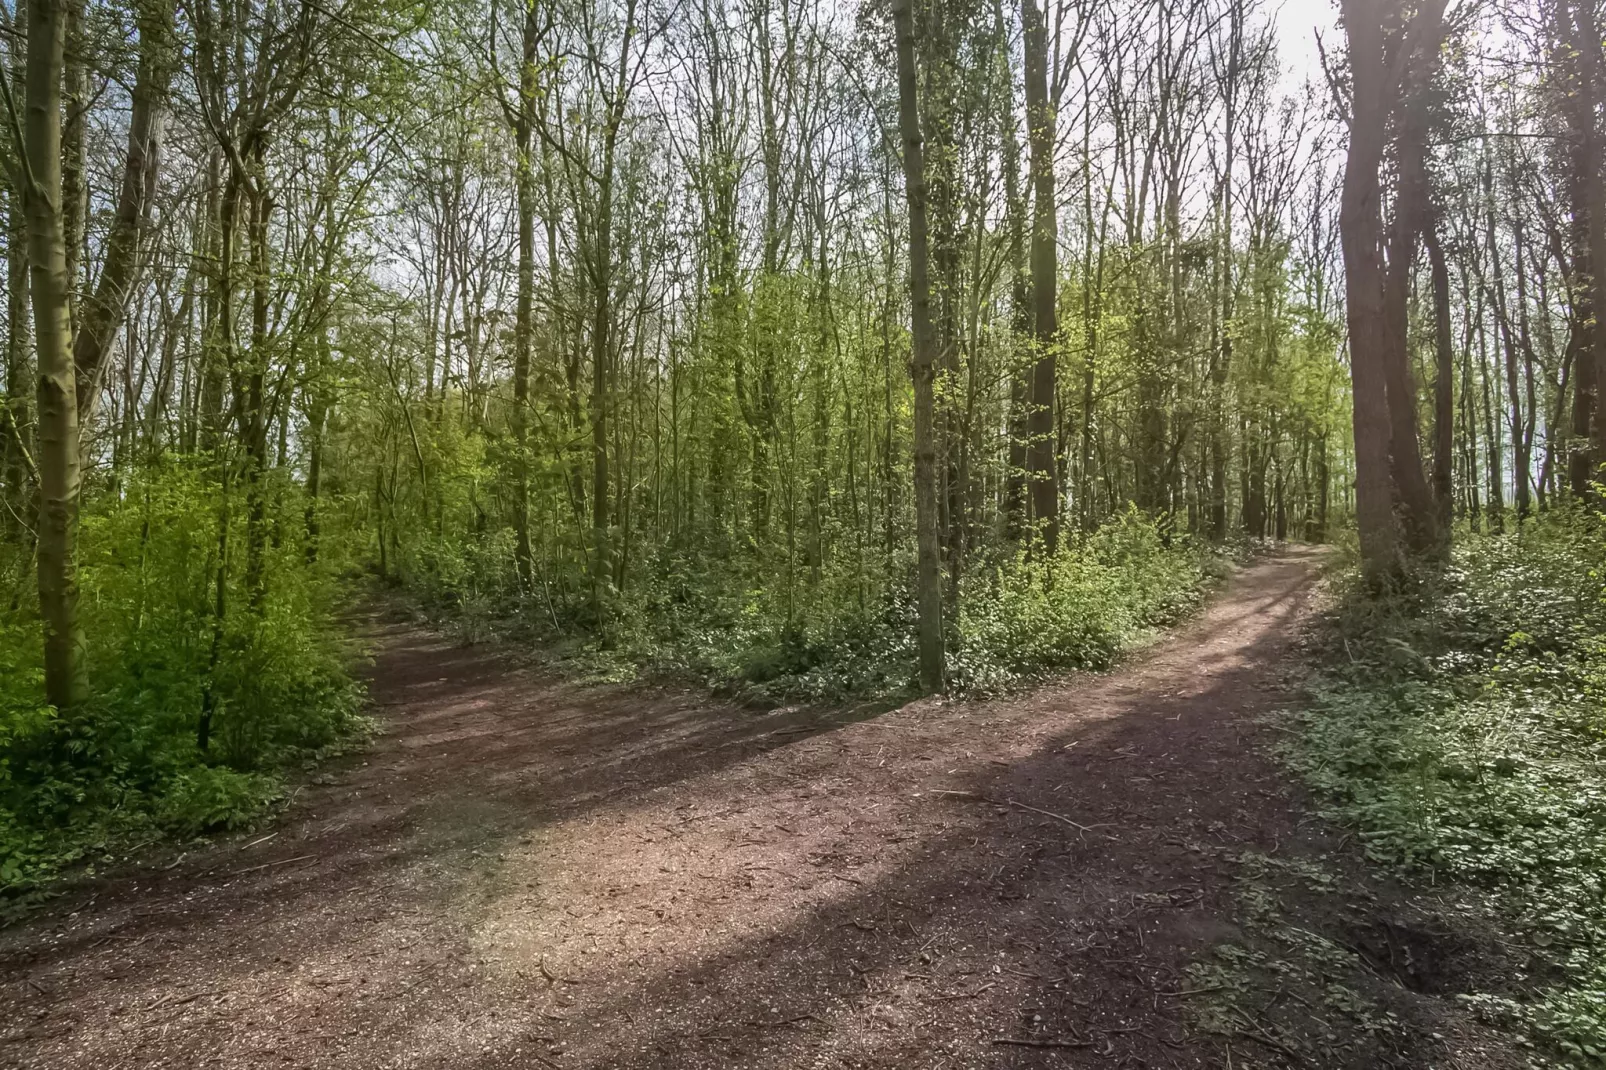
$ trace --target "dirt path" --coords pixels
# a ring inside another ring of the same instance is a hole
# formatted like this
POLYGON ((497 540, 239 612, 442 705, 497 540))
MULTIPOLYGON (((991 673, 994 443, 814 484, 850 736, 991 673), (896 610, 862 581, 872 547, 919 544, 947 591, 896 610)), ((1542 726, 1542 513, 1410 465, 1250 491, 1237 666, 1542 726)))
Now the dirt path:
POLYGON ((919 703, 861 722, 813 712, 752 713, 685 693, 582 689, 398 624, 382 638, 373 694, 391 728, 363 759, 301 792, 291 813, 263 842, 227 845, 104 887, 92 902, 0 935, 0 1065, 57 1069, 133 1067, 746 1067, 1226 1066, 1223 1042, 1186 1029, 1187 961, 1236 930, 1230 857, 1246 848, 1272 852, 1299 838, 1300 810, 1254 742, 1256 716, 1281 701, 1282 665, 1312 587, 1313 557, 1293 551, 1255 563, 1202 617, 1117 675, 1073 678, 1026 697, 981 704, 919 703))

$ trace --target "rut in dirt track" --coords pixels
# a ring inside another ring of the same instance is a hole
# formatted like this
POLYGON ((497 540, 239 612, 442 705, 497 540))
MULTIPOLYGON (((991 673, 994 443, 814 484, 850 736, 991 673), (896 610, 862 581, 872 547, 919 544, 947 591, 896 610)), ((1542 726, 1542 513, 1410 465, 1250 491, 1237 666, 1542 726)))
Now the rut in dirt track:
POLYGON ((746 1067, 1218 1066, 1218 1046, 1184 1029, 1181 969, 1194 953, 1232 931, 1227 850, 1276 847, 1300 819, 1276 771, 1252 744, 1256 717, 1280 700, 1281 670, 1314 579, 1315 554, 1291 550, 1245 568, 1200 618, 1113 676, 1074 676, 1028 696, 983 703, 917 703, 867 720, 818 710, 753 713, 694 694, 579 688, 522 667, 498 649, 464 648, 404 624, 381 634, 372 693, 389 728, 373 750, 300 794, 270 839, 227 845, 106 883, 89 903, 60 909, 0 937, 0 1066, 108 1070, 119 1067, 746 1067))

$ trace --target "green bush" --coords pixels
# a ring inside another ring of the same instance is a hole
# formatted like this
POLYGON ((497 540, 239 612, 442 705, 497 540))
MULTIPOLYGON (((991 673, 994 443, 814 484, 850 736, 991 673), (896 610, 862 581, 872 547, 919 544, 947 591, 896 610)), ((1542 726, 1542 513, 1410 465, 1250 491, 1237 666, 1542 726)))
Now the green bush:
POLYGON ((1121 652, 1147 639, 1156 629, 1175 623, 1197 606, 1205 589, 1206 576, 1200 553, 1184 540, 1164 541, 1152 521, 1134 508, 1083 540, 1072 541, 1046 557, 1023 550, 990 569, 973 572, 964 584, 951 672, 955 686, 966 691, 992 692, 1053 671, 1107 668, 1121 652))
POLYGON ((1531 997, 1484 993, 1479 1003, 1531 1035, 1543 1056, 1597 1066, 1606 1051, 1606 610, 1606 539, 1598 516, 1560 512, 1525 524, 1519 534, 1465 538, 1443 574, 1426 576, 1410 593, 1379 601, 1356 586, 1345 592, 1334 618, 1335 666, 1319 681, 1293 756, 1302 772, 1334 804, 1335 815, 1359 828, 1371 857, 1407 870, 1465 882, 1490 891, 1527 942, 1564 980, 1536 981, 1531 997))
POLYGON ((102 495, 84 518, 80 547, 81 614, 92 695, 82 707, 63 716, 43 702, 38 622, 20 608, 0 617, 0 673, 8 683, 0 697, 0 886, 23 887, 107 844, 161 832, 185 835, 240 825, 277 793, 280 774, 289 763, 338 741, 356 726, 359 697, 334 617, 339 595, 331 568, 309 565, 303 535, 304 500, 288 482, 270 487, 263 595, 254 606, 244 578, 246 526, 243 494, 222 498, 217 485, 200 466, 173 464, 148 472, 113 495, 102 495), (203 754, 196 740, 202 709, 212 708, 210 745, 203 754), (224 567, 223 617, 216 615, 220 536, 224 567))

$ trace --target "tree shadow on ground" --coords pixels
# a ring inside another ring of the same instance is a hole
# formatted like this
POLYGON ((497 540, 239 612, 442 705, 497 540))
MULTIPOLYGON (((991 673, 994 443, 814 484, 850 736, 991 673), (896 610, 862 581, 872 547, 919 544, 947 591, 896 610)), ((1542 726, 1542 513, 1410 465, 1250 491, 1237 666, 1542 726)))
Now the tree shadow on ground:
POLYGON ((6 937, 1 997, 23 1065, 55 1067, 170 1064, 491 1067, 1118 1066, 1219 1066, 1230 1042, 1274 1064, 1285 1055, 1242 1031, 1225 1041, 1187 1030, 1188 962, 1208 945, 1240 938, 1239 858, 1321 849, 1274 765, 1255 747, 1257 716, 1282 700, 1277 671, 1309 590, 1309 562, 1297 555, 1259 564, 1197 622, 1114 677, 1073 677, 1033 695, 989 703, 919 704, 861 721, 819 711, 755 713, 684 693, 572 688, 485 649, 466 649, 401 628, 375 669, 375 699, 392 710, 392 732, 342 776, 311 788, 273 841, 210 853, 194 866, 146 876, 80 916, 56 915, 6 937))

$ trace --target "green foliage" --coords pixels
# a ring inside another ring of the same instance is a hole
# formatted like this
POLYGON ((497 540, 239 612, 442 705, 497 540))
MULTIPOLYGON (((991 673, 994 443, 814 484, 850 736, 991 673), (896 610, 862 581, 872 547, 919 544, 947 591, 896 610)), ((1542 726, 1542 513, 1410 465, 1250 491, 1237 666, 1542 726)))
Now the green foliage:
POLYGON ((951 663, 955 683, 963 690, 985 692, 1004 689, 1051 671, 1106 668, 1120 652, 1144 641, 1157 628, 1174 623, 1197 606, 1206 585, 1201 556, 1185 539, 1166 543, 1151 520, 1133 508, 1087 538, 1067 544, 1046 558, 1023 549, 992 569, 971 574, 961 593, 957 643, 951 663))
POLYGON ((222 829, 234 829, 248 824, 260 815, 262 809, 279 794, 279 784, 275 778, 261 774, 245 773, 223 767, 196 765, 176 774, 165 785, 163 794, 154 800, 154 813, 159 823, 177 834, 190 835, 222 829))
POLYGON ((1553 976, 1535 971, 1532 996, 1484 992, 1479 1003, 1531 1036, 1540 1057, 1598 1066, 1606 1059, 1606 647, 1606 542, 1599 516, 1557 513, 1525 525, 1519 534, 1468 538, 1443 574, 1424 578, 1414 591, 1384 599, 1348 591, 1336 616, 1337 664, 1320 683, 1293 756, 1299 768, 1334 804, 1337 816, 1359 827, 1370 857, 1391 865, 1488 889, 1553 976))
POLYGON ((97 857, 111 845, 137 835, 190 835, 244 825, 279 791, 279 772, 302 756, 333 745, 355 728, 359 690, 352 681, 333 616, 338 592, 329 570, 308 565, 301 530, 305 499, 288 484, 272 487, 261 604, 253 607, 245 573, 246 510, 240 490, 224 494, 202 466, 174 464, 139 474, 116 495, 103 496, 84 520, 81 548, 82 609, 93 698, 68 717, 43 704, 37 622, 21 609, 0 617, 0 672, 9 683, 0 699, 0 887, 24 888, 68 863, 97 857), (197 727, 208 702, 213 711, 210 746, 204 754, 197 747, 197 727), (220 548, 223 554, 223 617, 216 615, 220 548))
MULTIPOLYGON (((602 626, 550 604, 544 590, 520 600, 513 568, 511 531, 502 530, 433 543, 415 559, 428 561, 428 580, 414 588, 477 635, 493 615, 567 654, 586 678, 615 682, 645 671, 693 675, 715 688, 769 701, 895 695, 911 687, 915 663, 915 609, 909 583, 892 581, 849 557, 795 572, 777 569, 689 552, 662 553, 628 596, 615 596, 602 626)), ((1049 673, 1108 667, 1117 656, 1195 609, 1207 586, 1206 555, 1185 539, 1165 539, 1152 520, 1134 508, 1085 537, 1073 536, 1050 557, 1022 548, 967 573, 950 635, 950 687, 958 693, 989 693, 1016 687, 1049 673)), ((906 582, 912 566, 892 577, 906 582)))

